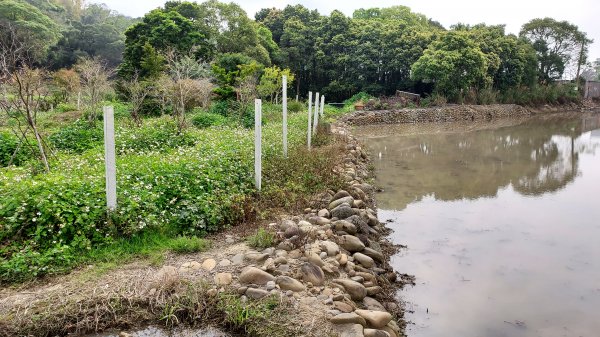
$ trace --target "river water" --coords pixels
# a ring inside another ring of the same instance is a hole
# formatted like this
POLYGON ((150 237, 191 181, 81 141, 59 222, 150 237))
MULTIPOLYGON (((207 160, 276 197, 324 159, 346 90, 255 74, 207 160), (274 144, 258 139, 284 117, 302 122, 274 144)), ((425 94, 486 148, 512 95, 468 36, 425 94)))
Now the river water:
POLYGON ((377 175, 377 185, 385 190, 377 196, 380 218, 393 228, 392 241, 408 246, 391 259, 396 270, 416 276, 415 284, 399 292, 398 297, 406 303, 409 337, 517 337, 600 336, 600 116, 586 118, 558 116, 477 124, 437 124, 358 127, 355 131, 371 151, 377 175))

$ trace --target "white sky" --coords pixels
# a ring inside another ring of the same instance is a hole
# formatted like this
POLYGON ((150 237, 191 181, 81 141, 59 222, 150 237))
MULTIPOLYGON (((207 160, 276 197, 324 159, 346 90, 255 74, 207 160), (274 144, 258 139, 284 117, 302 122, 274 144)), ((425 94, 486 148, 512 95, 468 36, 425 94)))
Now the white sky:
MULTIPOLYGON (((400 5, 408 6, 415 12, 419 12, 441 23, 447 28, 451 25, 460 22, 470 24, 475 24, 483 22, 487 24, 506 24, 507 32, 517 34, 524 23, 534 18, 551 17, 557 20, 566 20, 576 25, 596 42, 590 48, 590 60, 600 59, 600 1, 596 0, 493 0, 406 0, 402 1, 384 0, 258 0, 236 0, 247 12, 249 16, 253 18, 255 13, 262 8, 269 7, 283 8, 289 4, 301 4, 310 9, 317 8, 321 14, 328 14, 335 9, 340 10, 350 17, 357 8, 385 7, 400 5)), ((88 0, 89 2, 106 3, 110 8, 127 15, 137 17, 142 16, 147 12, 164 4, 165 0, 88 0)))

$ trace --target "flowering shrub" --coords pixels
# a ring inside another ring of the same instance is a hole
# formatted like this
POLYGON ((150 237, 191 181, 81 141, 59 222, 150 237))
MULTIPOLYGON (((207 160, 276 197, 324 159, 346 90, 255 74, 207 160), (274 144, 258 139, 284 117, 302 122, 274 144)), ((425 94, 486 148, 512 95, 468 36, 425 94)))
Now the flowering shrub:
MULTIPOLYGON (((243 220, 245 205, 254 191, 253 180, 253 130, 226 126, 207 129, 191 129, 179 135, 170 119, 145 120, 145 126, 138 128, 116 127, 118 209, 107 216, 105 204, 103 144, 85 132, 76 132, 78 125, 67 127, 70 131, 61 130, 54 140, 62 149, 53 160, 51 173, 32 176, 27 167, 0 168, 0 282, 17 281, 35 276, 67 270, 76 264, 84 252, 149 229, 161 229, 177 235, 200 236, 243 220), (67 138, 83 144, 69 146, 67 138)), ((281 123, 272 123, 263 127, 263 158, 277 158, 281 156, 281 123)), ((290 144, 299 144, 304 141, 306 118, 303 113, 290 116, 290 144)))

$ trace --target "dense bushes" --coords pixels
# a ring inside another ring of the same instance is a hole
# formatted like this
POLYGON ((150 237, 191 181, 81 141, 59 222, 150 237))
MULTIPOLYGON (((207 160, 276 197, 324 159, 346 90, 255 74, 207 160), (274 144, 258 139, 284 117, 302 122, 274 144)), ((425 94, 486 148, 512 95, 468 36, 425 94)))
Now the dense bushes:
POLYGON ((11 134, 7 132, 0 132, 0 167, 4 167, 10 164, 18 166, 28 160, 30 155, 29 148, 28 149, 29 144, 19 147, 19 141, 16 137, 11 134), (18 147, 20 149, 16 151, 18 147))
POLYGON ((204 112, 200 112, 192 117, 192 122, 196 127, 201 128, 206 128, 212 126, 219 126, 227 124, 227 119, 224 115, 219 114, 204 112))
POLYGON ((49 139, 53 146, 57 149, 68 151, 74 153, 81 153, 86 150, 96 147, 103 142, 103 131, 101 128, 92 126, 89 123, 82 120, 79 120, 74 123, 66 126, 60 129, 49 137, 49 139))
MULTIPOLYGON (((217 131, 192 129, 178 136, 173 121, 165 117, 154 120, 144 120, 144 127, 124 127, 117 122, 118 209, 107 217, 105 206, 103 148, 101 140, 85 148, 80 144, 90 140, 78 122, 68 127, 56 137, 65 143, 68 134, 76 145, 66 146, 51 163, 53 170, 48 174, 31 176, 27 168, 3 168, 0 175, 0 282, 18 281, 37 276, 65 271, 76 265, 92 251, 107 244, 150 230, 166 231, 171 238, 178 235, 199 236, 241 221, 246 215, 247 203, 253 192, 253 132, 242 128, 224 126, 217 131)), ((283 171, 275 164, 281 162, 281 124, 271 123, 264 128, 264 158, 270 162, 265 169, 266 180, 278 184, 273 189, 288 185, 305 190, 315 187, 314 171, 307 172, 312 178, 293 173, 306 169, 305 165, 286 169, 287 175, 271 174, 269 170, 283 171), (285 181, 297 178, 296 182, 285 181)), ((290 115, 290 144, 301 144, 304 140, 306 114, 290 115)), ((289 160, 295 164, 302 160, 289 160)))

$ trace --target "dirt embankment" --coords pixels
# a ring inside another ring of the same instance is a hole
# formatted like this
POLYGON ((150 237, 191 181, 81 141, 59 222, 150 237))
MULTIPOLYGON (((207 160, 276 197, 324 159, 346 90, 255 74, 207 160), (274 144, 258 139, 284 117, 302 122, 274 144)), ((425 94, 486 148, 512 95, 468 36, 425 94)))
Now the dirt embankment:
POLYGON ((357 111, 348 115, 344 116, 341 120, 351 125, 390 124, 415 123, 446 122, 491 120, 495 119, 525 117, 540 114, 563 112, 580 112, 599 111, 600 105, 591 103, 585 103, 581 105, 571 104, 556 106, 545 106, 533 108, 512 104, 476 105, 450 105, 439 107, 373 111, 357 111))

